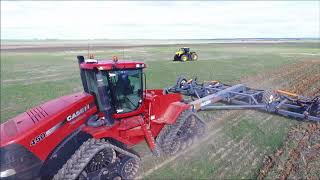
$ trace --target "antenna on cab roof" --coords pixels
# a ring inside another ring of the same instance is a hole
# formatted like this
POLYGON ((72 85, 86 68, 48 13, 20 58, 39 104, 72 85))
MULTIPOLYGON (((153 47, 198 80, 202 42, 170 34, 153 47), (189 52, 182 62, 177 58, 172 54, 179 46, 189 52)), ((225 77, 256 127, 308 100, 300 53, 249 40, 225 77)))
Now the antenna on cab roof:
POLYGON ((125 58, 125 53, 124 55, 125 51, 124 53, 124 47, 123 49, 123 61, 125 58))
POLYGON ((89 57, 90 55, 90 48, 89 41, 88 41, 87 54, 87 58, 91 58, 89 57))
MULTIPOLYGON (((92 53, 91 55, 90 50, 90 45, 88 41, 87 55, 87 59, 94 59, 95 57, 96 56, 92 53)), ((89 61, 88 60, 88 62, 89 62, 89 61)), ((90 60, 90 62, 91 62, 91 61, 90 60)))

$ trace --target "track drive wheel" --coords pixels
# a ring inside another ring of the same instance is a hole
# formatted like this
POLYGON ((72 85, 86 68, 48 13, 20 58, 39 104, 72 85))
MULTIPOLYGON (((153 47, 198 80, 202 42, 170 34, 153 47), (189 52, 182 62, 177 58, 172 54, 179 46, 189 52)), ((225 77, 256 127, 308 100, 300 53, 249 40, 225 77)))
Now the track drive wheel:
POLYGON ((182 60, 180 61, 185 61, 183 62, 188 61, 188 59, 189 59, 187 55, 183 54, 185 55, 182 55, 180 59, 182 60))
POLYGON ((191 54, 191 59, 194 61, 198 60, 198 56, 195 52, 191 54))

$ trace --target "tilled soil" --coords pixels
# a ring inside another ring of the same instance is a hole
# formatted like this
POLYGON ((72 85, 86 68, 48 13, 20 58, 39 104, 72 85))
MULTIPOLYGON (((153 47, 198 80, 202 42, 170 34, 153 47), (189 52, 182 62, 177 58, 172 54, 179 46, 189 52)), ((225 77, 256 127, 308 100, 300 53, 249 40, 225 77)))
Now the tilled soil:
MULTIPOLYGON (((275 178, 284 179, 320 179, 320 123, 303 122, 298 124, 291 129, 288 134, 285 141, 284 146, 279 148, 273 154, 266 156, 263 162, 263 166, 260 171, 258 178, 263 180, 264 178, 271 179, 275 178)), ((320 95, 320 61, 310 61, 308 62, 298 63, 286 67, 280 70, 272 71, 283 79, 287 79, 289 80, 279 85, 285 90, 311 97, 320 95)), ((266 75, 264 74, 259 76, 260 78, 266 75)), ((267 82, 274 78, 272 76, 267 82)))
MULTIPOLYGON (((290 134, 294 134, 290 127, 295 125, 300 126, 298 122, 277 116, 250 110, 251 111, 235 111, 201 112, 200 114, 207 123, 208 127, 208 134, 190 148, 173 157, 162 157, 158 158, 154 157, 146 150, 143 154, 143 170, 145 178, 160 178, 164 179, 179 178, 190 178, 194 177, 203 178, 211 178, 213 177, 221 179, 230 178, 289 178, 309 178, 320 177, 316 169, 320 169, 318 156, 313 154, 319 151, 319 127, 313 123, 303 122, 301 125, 313 128, 311 135, 311 130, 303 130, 295 135, 288 136, 283 146, 283 150, 279 149, 274 155, 265 157, 265 155, 270 153, 271 146, 275 146, 279 147, 284 141, 280 137, 286 138, 285 134, 290 130, 290 134), (280 162, 280 161, 271 159, 278 159, 285 154, 290 154, 286 148, 286 144, 292 144, 295 139, 298 139, 299 146, 295 147, 293 152, 298 153, 303 150, 307 155, 293 155, 287 157, 288 160, 281 163, 268 163, 269 161, 280 162), (296 170, 297 165, 291 165, 301 163, 301 167, 305 167, 307 176, 298 175, 301 170, 296 170), (299 139, 299 133, 302 133, 305 137, 301 143, 299 139), (281 171, 273 173, 275 167, 282 167, 281 171), (273 141, 282 140, 278 144, 273 141), (274 136, 280 138, 273 140, 274 136), (247 129, 247 133, 242 131, 247 129)), ((320 61, 315 61, 311 60, 291 65, 267 72, 254 77, 247 77, 242 80, 251 87, 255 87, 265 89, 270 87, 293 91, 293 92, 305 95, 318 95, 320 87, 320 61)))
POLYGON ((301 123, 291 128, 287 136, 284 146, 278 149, 275 154, 270 155, 264 158, 264 165, 260 172, 258 178, 261 179, 267 178, 268 179, 278 178, 281 179, 320 179, 320 170, 319 172, 320 164, 320 123, 301 123))

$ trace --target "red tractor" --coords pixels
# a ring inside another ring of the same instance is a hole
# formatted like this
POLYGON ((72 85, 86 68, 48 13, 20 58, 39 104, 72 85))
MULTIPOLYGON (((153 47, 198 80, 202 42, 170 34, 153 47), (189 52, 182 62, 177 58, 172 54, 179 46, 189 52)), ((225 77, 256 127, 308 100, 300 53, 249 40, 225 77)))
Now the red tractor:
POLYGON ((205 123, 194 113, 198 111, 226 109, 255 109, 296 119, 320 122, 320 96, 310 97, 305 97, 281 90, 268 91, 250 88, 242 84, 229 85, 214 81, 200 83, 195 79, 179 78, 173 87, 166 89, 147 90, 145 85, 146 79, 142 70, 147 66, 142 62, 132 61, 119 61, 115 56, 112 60, 100 61, 92 59, 85 60, 83 56, 78 56, 78 60, 84 92, 66 96, 53 100, 33 108, 8 121, 1 125, 1 137, 0 156, 1 160, 0 179, 7 179, 108 179, 132 179, 136 177, 139 171, 140 163, 139 155, 130 148, 146 139, 151 151, 156 155, 164 154, 173 155, 190 145, 198 137, 203 136, 205 129, 205 123))
POLYGON ((0 148, 1 164, 0 179, 94 179, 131 179, 137 176, 140 166, 140 159, 138 154, 130 148, 146 139, 151 151, 155 153, 175 154, 181 149, 191 144, 194 138, 203 135, 206 125, 192 112, 189 104, 182 102, 184 97, 179 93, 169 93, 161 89, 149 90, 145 89, 145 78, 143 70, 146 66, 143 62, 114 60, 104 60, 98 61, 91 59, 85 60, 83 56, 78 56, 81 78, 84 91, 55 99, 35 107, 2 124, 1 125, 1 144, 0 148))

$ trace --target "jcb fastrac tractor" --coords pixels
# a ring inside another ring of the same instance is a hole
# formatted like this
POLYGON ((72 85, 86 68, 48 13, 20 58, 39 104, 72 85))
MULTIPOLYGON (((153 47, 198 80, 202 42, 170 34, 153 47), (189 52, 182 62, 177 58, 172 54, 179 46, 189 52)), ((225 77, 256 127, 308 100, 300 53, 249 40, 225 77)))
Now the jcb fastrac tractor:
POLYGON ((194 61, 198 59, 198 54, 197 56, 196 52, 191 52, 189 47, 182 47, 184 48, 180 48, 176 53, 174 57, 174 61, 194 61))
POLYGON ((145 85, 146 79, 142 70, 147 66, 142 62, 134 61, 103 60, 99 61, 93 59, 85 60, 83 56, 78 56, 81 78, 84 91, 53 100, 35 107, 6 122, 1 125, 1 144, 0 148, 1 164, 0 175, 1 179, 106 179, 132 179, 137 176, 140 166, 140 156, 130 148, 146 139, 151 151, 158 156, 162 154, 173 155, 192 144, 199 137, 203 136, 206 128, 205 123, 197 116, 196 112, 201 110, 216 109, 257 109, 290 117, 312 121, 320 122, 320 97, 308 98, 280 90, 274 91, 266 91, 249 88, 241 84, 232 86, 213 81, 201 83, 181 77, 177 81, 173 87, 166 89, 147 90, 145 85))

